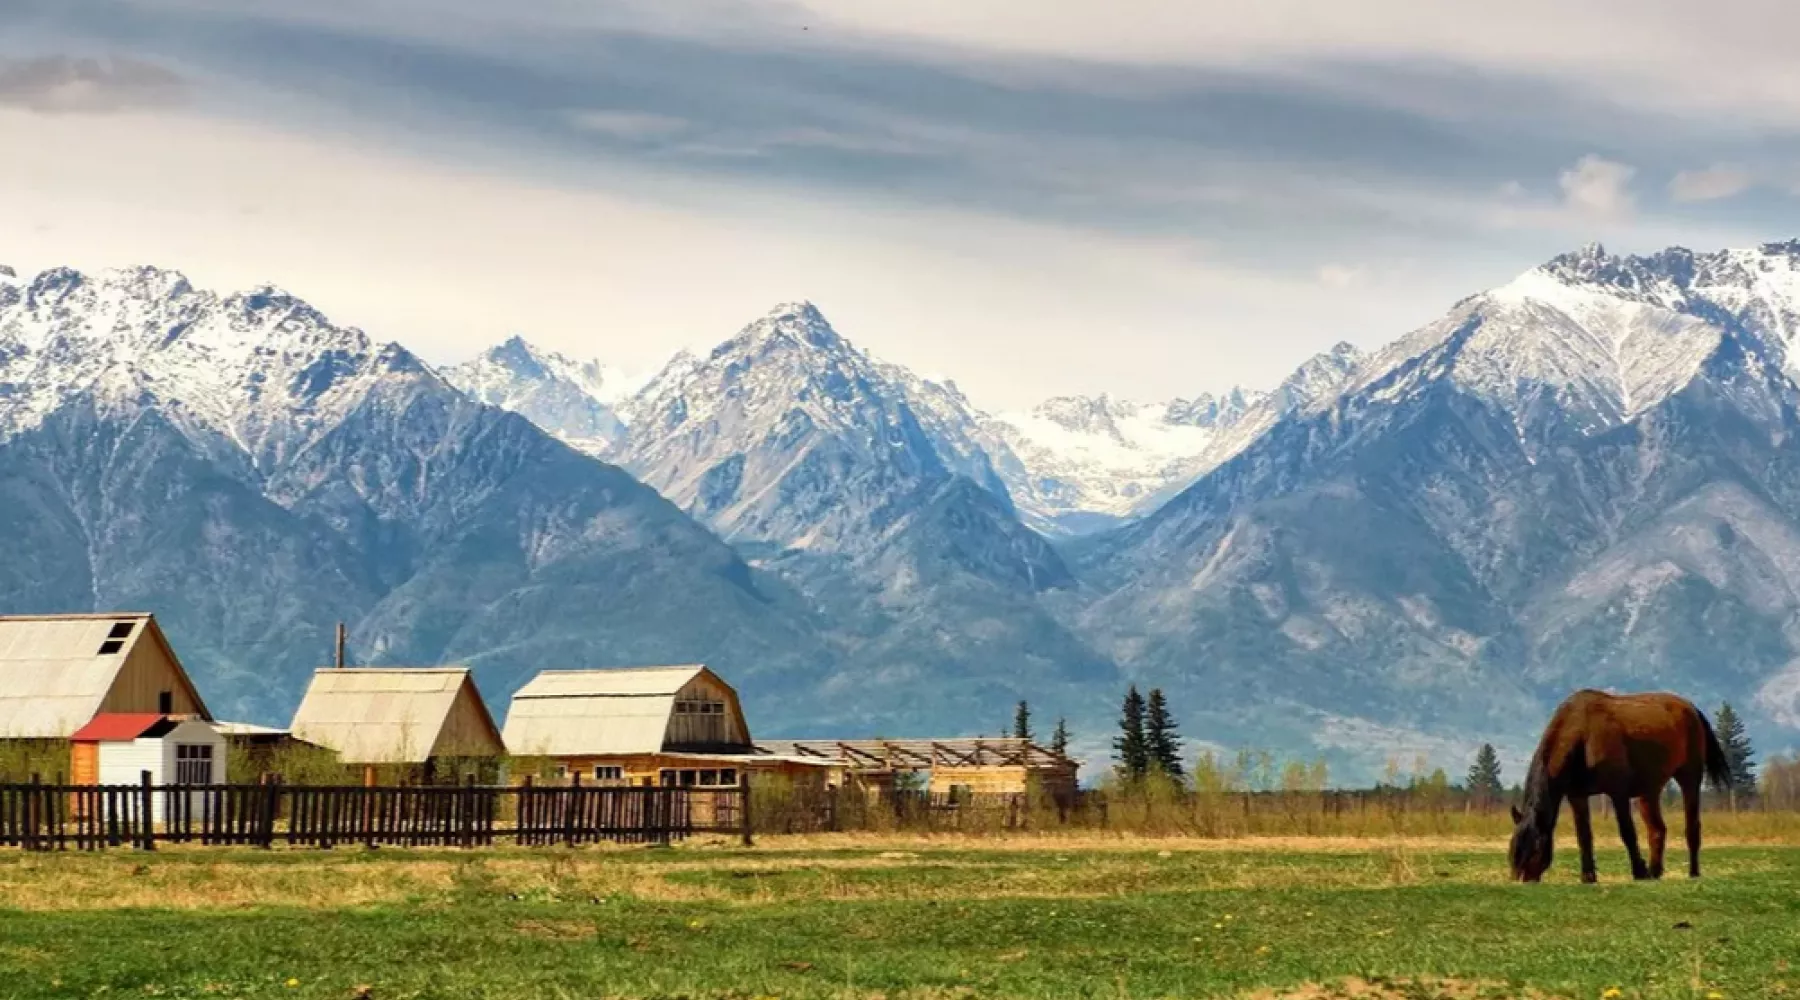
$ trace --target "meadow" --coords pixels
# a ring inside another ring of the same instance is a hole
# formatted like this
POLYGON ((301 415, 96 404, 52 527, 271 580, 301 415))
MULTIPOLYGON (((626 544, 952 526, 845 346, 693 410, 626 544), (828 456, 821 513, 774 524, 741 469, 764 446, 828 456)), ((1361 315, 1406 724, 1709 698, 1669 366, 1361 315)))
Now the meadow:
POLYGON ((549 998, 913 998, 1392 997, 1751 998, 1800 994, 1800 849, 1721 834, 1705 854, 1706 878, 1631 884, 1616 846, 1601 855, 1602 885, 1576 885, 1570 843, 1546 884, 1525 887, 1506 881, 1501 841, 1489 837, 1281 838, 852 835, 766 838, 749 850, 723 841, 654 848, 459 851, 183 849, 89 855, 0 853, 0 995, 11 997, 549 998))

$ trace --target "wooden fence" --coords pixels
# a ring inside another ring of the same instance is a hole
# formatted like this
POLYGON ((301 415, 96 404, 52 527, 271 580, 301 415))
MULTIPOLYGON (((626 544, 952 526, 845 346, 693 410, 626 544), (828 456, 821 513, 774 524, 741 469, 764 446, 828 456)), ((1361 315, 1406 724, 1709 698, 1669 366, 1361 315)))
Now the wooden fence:
POLYGON ((51 850, 133 847, 153 851, 157 843, 331 848, 337 845, 477 847, 509 842, 524 846, 571 845, 597 842, 668 843, 701 833, 727 833, 751 841, 748 785, 726 788, 558 786, 290 786, 274 780, 259 784, 151 785, 147 772, 139 785, 0 784, 0 847, 51 850))

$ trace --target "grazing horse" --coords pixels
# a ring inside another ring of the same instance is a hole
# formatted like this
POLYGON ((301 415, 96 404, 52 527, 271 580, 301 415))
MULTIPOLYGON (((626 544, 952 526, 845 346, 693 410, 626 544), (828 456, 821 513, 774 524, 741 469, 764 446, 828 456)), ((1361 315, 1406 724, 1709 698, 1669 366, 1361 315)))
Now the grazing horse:
POLYGON ((1510 846, 1511 870, 1516 881, 1537 882, 1551 863, 1554 833, 1561 802, 1567 798, 1574 821, 1584 883, 1596 882, 1589 799, 1600 794, 1610 798, 1635 879, 1661 878, 1666 834, 1660 798, 1671 778, 1678 784, 1683 799, 1690 877, 1698 878, 1701 840, 1700 791, 1703 777, 1722 790, 1732 784, 1728 759, 1705 716, 1687 700, 1667 693, 1616 695, 1585 689, 1570 696, 1553 714, 1532 760, 1523 793, 1522 806, 1511 809, 1516 828, 1510 846), (1634 797, 1649 833, 1650 860, 1647 866, 1640 854, 1629 803, 1634 797))

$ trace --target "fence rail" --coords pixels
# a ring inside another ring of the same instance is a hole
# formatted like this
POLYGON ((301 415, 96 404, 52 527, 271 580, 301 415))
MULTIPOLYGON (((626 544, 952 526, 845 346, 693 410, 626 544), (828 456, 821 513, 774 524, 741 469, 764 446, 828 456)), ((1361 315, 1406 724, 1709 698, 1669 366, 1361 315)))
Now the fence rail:
POLYGON ((154 850, 157 843, 331 848, 337 845, 479 847, 509 841, 524 846, 605 842, 667 843, 704 833, 731 833, 751 842, 749 788, 626 787, 569 785, 543 786, 290 786, 275 780, 257 784, 152 785, 147 774, 139 785, 0 784, 0 846, 37 850, 94 850, 123 847, 154 850))

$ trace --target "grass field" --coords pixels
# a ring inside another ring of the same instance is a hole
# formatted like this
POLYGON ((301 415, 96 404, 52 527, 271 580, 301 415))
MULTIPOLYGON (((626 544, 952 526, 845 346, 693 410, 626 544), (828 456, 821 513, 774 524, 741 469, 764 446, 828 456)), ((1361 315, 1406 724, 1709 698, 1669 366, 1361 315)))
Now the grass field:
POLYGON ((939 840, 769 840, 755 849, 697 844, 674 849, 452 852, 283 852, 173 850, 93 856, 0 854, 0 995, 12 997, 572 998, 1329 997, 1607 997, 1754 998, 1799 995, 1800 850, 1759 845, 1708 848, 1706 879, 1630 884, 1620 852, 1603 854, 1601 886, 1574 885, 1572 844, 1543 886, 1506 883, 1500 843, 1460 841, 939 840))

